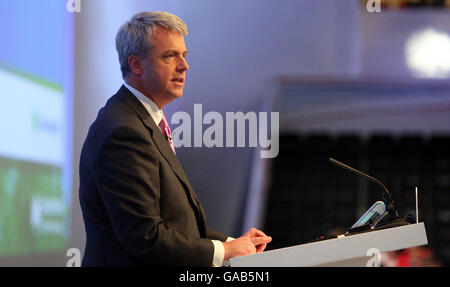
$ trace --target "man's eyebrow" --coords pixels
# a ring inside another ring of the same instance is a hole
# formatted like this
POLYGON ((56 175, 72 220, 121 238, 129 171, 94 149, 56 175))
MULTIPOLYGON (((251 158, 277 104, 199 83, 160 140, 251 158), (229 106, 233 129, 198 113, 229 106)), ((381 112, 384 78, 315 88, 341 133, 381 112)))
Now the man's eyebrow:
MULTIPOLYGON (((166 51, 162 54, 172 54, 172 53, 176 54, 180 54, 179 50, 174 49, 170 49, 166 51)), ((185 55, 189 52, 186 50, 181 53, 181 54, 185 55)))

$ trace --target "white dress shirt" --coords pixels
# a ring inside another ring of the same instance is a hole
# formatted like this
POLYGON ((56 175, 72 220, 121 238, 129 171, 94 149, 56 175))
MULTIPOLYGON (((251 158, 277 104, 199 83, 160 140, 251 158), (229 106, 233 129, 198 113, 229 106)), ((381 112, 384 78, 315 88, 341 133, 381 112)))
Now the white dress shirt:
MULTIPOLYGON (((141 102, 152 118, 158 127, 161 121, 163 116, 163 112, 152 100, 136 89, 132 87, 126 83, 124 83, 124 86, 141 102)), ((214 246, 214 254, 212 262, 212 267, 228 266, 230 262, 224 260, 225 252, 224 247, 221 241, 217 240, 211 240, 214 246)), ((227 242, 234 239, 228 236, 227 242)))

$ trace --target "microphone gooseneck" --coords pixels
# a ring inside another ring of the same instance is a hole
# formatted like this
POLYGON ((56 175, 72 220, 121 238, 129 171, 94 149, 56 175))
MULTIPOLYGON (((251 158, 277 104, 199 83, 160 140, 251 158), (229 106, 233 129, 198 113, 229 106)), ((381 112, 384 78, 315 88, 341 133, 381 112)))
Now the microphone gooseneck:
POLYGON ((376 183, 382 187, 383 191, 382 198, 387 207, 386 208, 392 220, 398 218, 398 214, 395 208, 394 207, 394 202, 392 198, 391 194, 387 188, 382 182, 377 179, 351 167, 337 160, 330 157, 329 160, 331 163, 337 166, 345 169, 351 172, 367 179, 376 183))

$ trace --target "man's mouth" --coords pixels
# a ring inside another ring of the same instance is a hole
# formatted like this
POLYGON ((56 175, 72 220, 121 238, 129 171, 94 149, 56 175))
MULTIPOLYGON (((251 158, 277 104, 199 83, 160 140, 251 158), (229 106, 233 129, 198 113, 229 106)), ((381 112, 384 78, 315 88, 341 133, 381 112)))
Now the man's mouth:
POLYGON ((184 83, 184 78, 175 78, 171 80, 174 82, 179 83, 181 84, 184 83))

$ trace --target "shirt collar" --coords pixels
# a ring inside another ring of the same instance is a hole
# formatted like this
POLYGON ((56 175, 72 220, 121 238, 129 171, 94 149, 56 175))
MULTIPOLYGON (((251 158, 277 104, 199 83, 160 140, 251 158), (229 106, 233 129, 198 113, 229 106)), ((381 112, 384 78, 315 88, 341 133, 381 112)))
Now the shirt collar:
POLYGON ((152 118, 157 126, 159 125, 162 119, 163 115, 163 111, 150 99, 142 93, 136 89, 124 82, 124 86, 141 102, 152 118))

